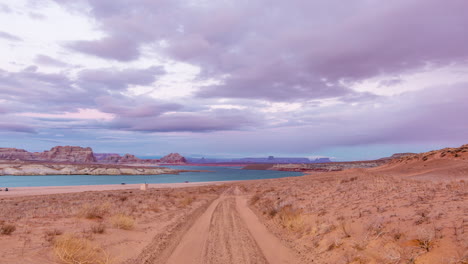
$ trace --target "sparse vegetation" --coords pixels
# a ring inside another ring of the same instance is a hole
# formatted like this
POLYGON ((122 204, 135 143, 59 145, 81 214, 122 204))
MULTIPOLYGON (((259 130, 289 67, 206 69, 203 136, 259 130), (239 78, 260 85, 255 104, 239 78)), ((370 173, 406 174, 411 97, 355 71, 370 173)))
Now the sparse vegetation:
POLYGON ((71 234, 65 234, 56 238, 54 244, 54 251, 55 255, 62 263, 67 264, 110 264, 111 262, 109 255, 105 252, 102 248, 92 244, 89 240, 82 238, 76 236, 71 234))
POLYGON ((4 223, 0 223, 0 235, 10 235, 16 230, 16 226, 13 224, 4 223))
POLYGON ((125 230, 131 230, 134 228, 135 222, 133 218, 124 214, 116 214, 118 215, 114 215, 111 219, 111 221, 114 227, 125 230))
POLYGON ((181 201, 180 199, 179 206, 182 207, 186 207, 192 204, 194 200, 194 198, 190 196, 186 197, 184 197, 181 201))
POLYGON ((249 203, 251 204, 249 205, 255 205, 260 199, 260 195, 258 194, 253 195, 250 199, 249 203))
POLYGON ((297 209, 292 207, 292 205, 287 205, 282 207, 278 210, 277 215, 279 221, 282 226, 292 231, 301 231, 304 226, 304 221, 301 209, 297 209))
POLYGON ((416 239, 418 243, 418 246, 423 249, 427 251, 425 252, 429 252, 433 246, 434 245, 435 233, 433 230, 425 229, 420 229, 418 233, 418 238, 416 239))
POLYGON ((103 223, 96 223, 91 226, 91 232, 95 234, 101 234, 105 233, 106 227, 103 223))
POLYGON ((45 240, 48 242, 52 242, 55 238, 55 237, 63 234, 64 233, 60 230, 58 229, 49 229, 51 230, 46 230, 44 233, 45 240))
POLYGON ((83 205, 80 211, 79 212, 79 216, 83 217, 87 219, 103 219, 105 215, 109 213, 110 207, 111 207, 109 203, 103 203, 105 204, 93 205, 87 204, 83 205))

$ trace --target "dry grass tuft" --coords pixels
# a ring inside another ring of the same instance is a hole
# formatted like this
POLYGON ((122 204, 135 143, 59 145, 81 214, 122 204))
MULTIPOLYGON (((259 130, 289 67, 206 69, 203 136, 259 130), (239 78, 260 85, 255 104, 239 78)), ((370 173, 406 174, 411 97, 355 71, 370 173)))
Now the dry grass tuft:
POLYGON ((105 204, 95 205, 85 204, 81 209, 78 214, 78 215, 87 219, 103 219, 105 215, 109 212, 110 208, 111 207, 109 203, 103 203, 105 204))
POLYGON ((249 200, 250 205, 255 205, 260 199, 260 195, 256 194, 255 195, 251 197, 250 202, 249 200))
POLYGON ((53 229, 49 230, 46 230, 44 233, 45 240, 48 242, 52 242, 55 238, 57 236, 62 235, 63 232, 61 230, 57 229, 53 229))
POLYGON ((182 207, 186 207, 192 204, 194 200, 194 198, 190 196, 188 197, 186 197, 182 199, 179 203, 179 206, 182 207))
POLYGON ((62 263, 69 264, 110 264, 111 262, 109 256, 103 249, 92 244, 90 241, 83 238, 80 238, 70 234, 66 234, 59 237, 55 240, 54 247, 54 252, 56 256, 62 263))
POLYGON ((0 223, 0 234, 3 235, 10 235, 16 230, 16 226, 12 224, 0 223))
POLYGON ((277 215, 280 223, 283 227, 288 229, 292 231, 299 231, 303 229, 304 227, 304 220, 302 212, 302 210, 293 208, 292 205, 287 205, 282 207, 277 211, 277 215))
POLYGON ((91 226, 91 232, 95 234, 101 234, 105 233, 106 227, 103 223, 98 223, 91 226))
POLYGON ((134 219, 129 216, 122 214, 116 214, 118 215, 114 215, 111 219, 111 221, 114 227, 125 230, 132 230, 134 227, 135 223, 134 219))

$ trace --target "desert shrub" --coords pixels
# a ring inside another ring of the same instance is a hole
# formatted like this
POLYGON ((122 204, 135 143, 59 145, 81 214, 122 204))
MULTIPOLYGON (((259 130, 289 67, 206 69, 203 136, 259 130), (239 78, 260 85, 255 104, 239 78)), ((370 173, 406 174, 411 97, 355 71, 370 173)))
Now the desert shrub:
POLYGON ((106 203, 105 204, 95 205, 86 204, 81 208, 79 212, 78 215, 87 219, 102 219, 109 212, 110 208, 110 204, 106 203))
POLYGON ((16 226, 12 224, 10 224, 2 223, 0 226, 0 234, 3 235, 10 235, 16 230, 16 226))
POLYGON ((191 196, 187 197, 186 197, 182 199, 179 203, 179 204, 181 207, 185 207, 190 205, 192 204, 194 200, 193 197, 189 197, 191 196))
POLYGON ((55 256, 59 259, 61 263, 70 264, 107 264, 111 263, 109 256, 103 249, 99 247, 92 244, 88 239, 80 238, 70 234, 65 234, 65 235, 55 238, 54 246, 54 250, 55 256))
POLYGON ((279 222, 283 227, 292 231, 301 231, 304 226, 304 221, 302 211, 301 209, 297 209, 292 207, 292 205, 288 205, 281 207, 277 212, 277 214, 279 222))
POLYGON ((91 232, 95 234, 101 234, 105 233, 105 229, 106 229, 105 225, 102 223, 98 223, 91 226, 91 232))
POLYGON ((251 197, 250 202, 249 200, 250 205, 254 205, 260 200, 260 196, 257 194, 255 194, 255 195, 251 197))
POLYGON ((428 229, 420 229, 418 233, 418 236, 416 240, 418 242, 418 246, 423 249, 429 252, 432 247, 433 247, 434 243, 435 235, 435 231, 428 229))
POLYGON ((61 230, 57 229, 50 229, 52 230, 47 230, 44 232, 44 236, 46 241, 51 242, 55 239, 56 236, 62 235, 63 232, 61 230))
POLYGON ((111 221, 114 227, 125 230, 130 230, 134 228, 135 221, 134 220, 134 219, 129 216, 122 214, 116 214, 118 215, 114 215, 111 219, 111 221))

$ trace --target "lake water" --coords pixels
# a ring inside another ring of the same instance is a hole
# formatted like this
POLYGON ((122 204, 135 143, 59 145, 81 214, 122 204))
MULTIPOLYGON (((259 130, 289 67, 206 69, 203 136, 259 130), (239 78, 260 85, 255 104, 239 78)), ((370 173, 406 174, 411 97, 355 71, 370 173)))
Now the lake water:
POLYGON ((226 167, 204 166, 166 166, 175 169, 198 170, 208 170, 212 172, 185 172, 178 175, 171 174, 159 175, 69 175, 27 176, 0 176, 0 188, 9 187, 22 187, 45 186, 65 186, 88 185, 98 185, 119 184, 124 183, 128 184, 151 183, 179 183, 187 181, 192 182, 225 181, 243 180, 266 179, 304 175, 300 172, 291 172, 264 170, 242 170, 241 167, 226 167))

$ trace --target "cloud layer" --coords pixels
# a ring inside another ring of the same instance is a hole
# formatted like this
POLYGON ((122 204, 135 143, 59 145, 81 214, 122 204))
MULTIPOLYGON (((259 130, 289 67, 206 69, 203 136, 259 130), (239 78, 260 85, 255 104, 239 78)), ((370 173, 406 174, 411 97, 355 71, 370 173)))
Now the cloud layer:
MULTIPOLYGON (((150 138, 174 134, 183 135, 184 142, 199 139, 202 145, 209 146, 216 142, 212 152, 219 151, 219 142, 228 132, 229 140, 224 146, 241 152, 242 142, 248 142, 245 152, 259 153, 270 152, 275 148, 286 153, 308 153, 340 146, 362 146, 376 144, 437 144, 443 141, 455 145, 465 140, 468 128, 460 119, 468 110, 466 106, 468 77, 468 35, 467 2, 463 0, 399 0, 386 3, 363 0, 348 2, 334 0, 298 1, 293 4, 283 1, 191 1, 173 0, 151 1, 98 0, 74 1, 43 0, 36 3, 0 4, 0 13, 17 19, 17 28, 0 28, 0 44, 5 53, 16 52, 13 61, 0 64, 0 130, 11 136, 27 134, 62 135, 69 137, 83 130, 89 131, 89 143, 97 142, 92 138, 108 138, 105 133, 124 133, 123 138, 134 138, 135 134, 150 138), (72 39, 65 31, 37 34, 22 30, 22 23, 37 23, 50 28, 56 12, 70 17, 70 25, 85 28, 72 39), (432 85, 417 81, 416 75, 430 78, 432 85), (451 74, 432 74, 442 68, 451 74), (187 65, 197 70, 188 73, 187 65)), ((196 144, 185 144, 187 152, 196 144)))

